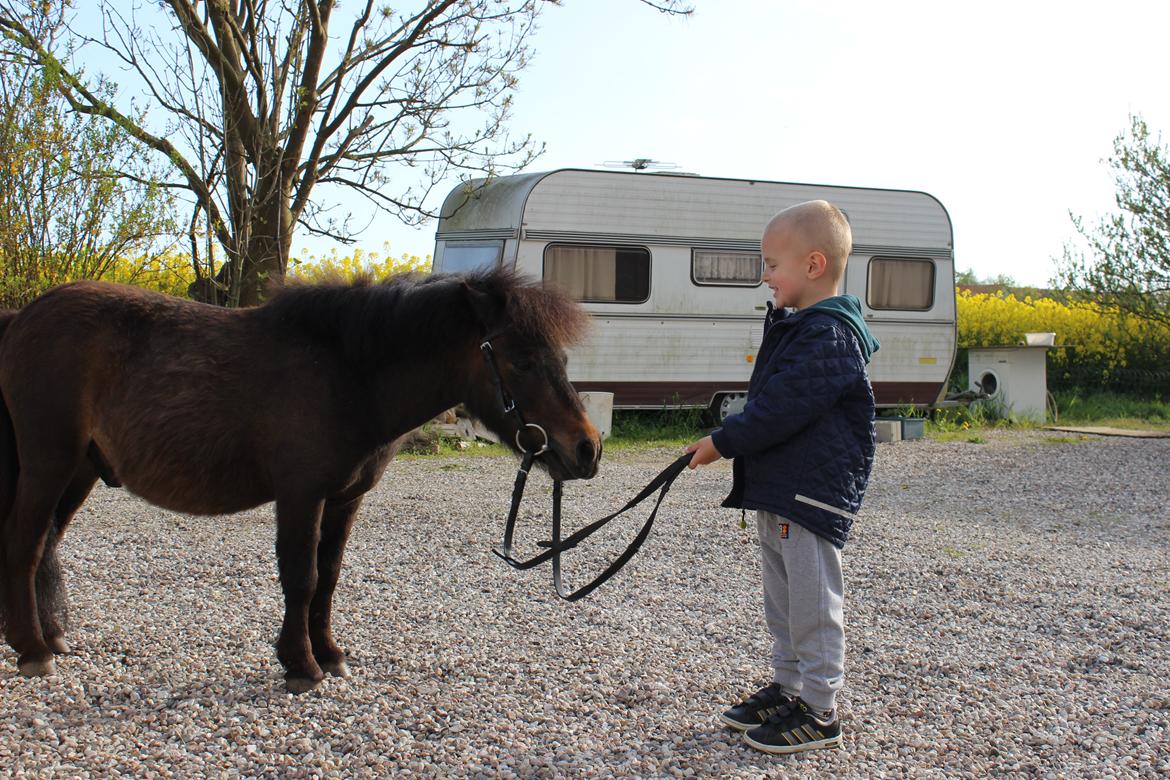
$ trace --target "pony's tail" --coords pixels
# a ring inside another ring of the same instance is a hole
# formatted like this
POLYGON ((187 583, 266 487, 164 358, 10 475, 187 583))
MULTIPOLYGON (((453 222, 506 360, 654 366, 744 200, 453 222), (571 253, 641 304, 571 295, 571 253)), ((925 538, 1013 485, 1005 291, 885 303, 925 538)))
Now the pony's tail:
MULTIPOLYGON (((14 499, 19 466, 14 432, 10 415, 0 387, 0 631, 6 627, 7 591, 6 553, 3 530, 6 526, 14 499)), ((0 309, 0 342, 9 325, 16 315, 16 311, 0 309)))

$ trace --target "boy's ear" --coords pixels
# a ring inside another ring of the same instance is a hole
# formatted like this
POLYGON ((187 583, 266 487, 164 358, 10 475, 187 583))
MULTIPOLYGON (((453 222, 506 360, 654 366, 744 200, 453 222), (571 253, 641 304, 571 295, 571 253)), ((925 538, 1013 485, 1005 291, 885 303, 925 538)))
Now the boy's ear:
POLYGON ((484 334, 488 334, 495 330, 503 319, 505 302, 501 296, 493 291, 480 289, 463 280, 462 287, 467 303, 475 318, 482 326, 484 334))
POLYGON ((828 267, 828 261, 825 255, 819 251, 812 251, 807 258, 807 276, 810 280, 817 279, 824 275, 828 267))

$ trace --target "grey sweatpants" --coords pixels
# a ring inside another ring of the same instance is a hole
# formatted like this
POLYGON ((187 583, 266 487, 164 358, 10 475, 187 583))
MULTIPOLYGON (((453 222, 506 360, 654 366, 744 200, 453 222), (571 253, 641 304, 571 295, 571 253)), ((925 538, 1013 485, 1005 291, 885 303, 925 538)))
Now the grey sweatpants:
POLYGON ((774 681, 791 694, 798 695, 814 710, 831 710, 835 705, 836 692, 842 687, 844 664, 843 583, 840 549, 803 527, 770 513, 757 510, 757 527, 762 556, 765 616, 768 629, 773 639, 772 658, 774 681))

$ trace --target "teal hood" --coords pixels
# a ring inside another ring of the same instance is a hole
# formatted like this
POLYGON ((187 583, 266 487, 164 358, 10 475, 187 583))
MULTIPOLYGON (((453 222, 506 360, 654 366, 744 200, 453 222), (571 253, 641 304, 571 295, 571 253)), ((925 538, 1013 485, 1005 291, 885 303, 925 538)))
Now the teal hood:
POLYGON ((868 328, 864 320, 859 299, 852 295, 839 295, 824 299, 808 307, 805 311, 820 311, 828 314, 846 323, 854 332, 858 340, 865 362, 869 363, 872 355, 880 348, 880 344, 874 337, 868 328))

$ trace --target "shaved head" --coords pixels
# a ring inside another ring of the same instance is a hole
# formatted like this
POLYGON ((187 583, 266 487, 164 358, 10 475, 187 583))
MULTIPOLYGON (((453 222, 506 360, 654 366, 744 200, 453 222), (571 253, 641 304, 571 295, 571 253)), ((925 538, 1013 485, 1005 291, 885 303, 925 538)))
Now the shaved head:
POLYGON ((824 255, 827 261, 826 269, 834 280, 841 280, 848 257, 852 249, 852 235, 848 220, 840 209, 824 200, 815 200, 794 205, 779 212, 770 220, 764 231, 765 236, 774 231, 782 232, 802 254, 818 251, 824 255))

